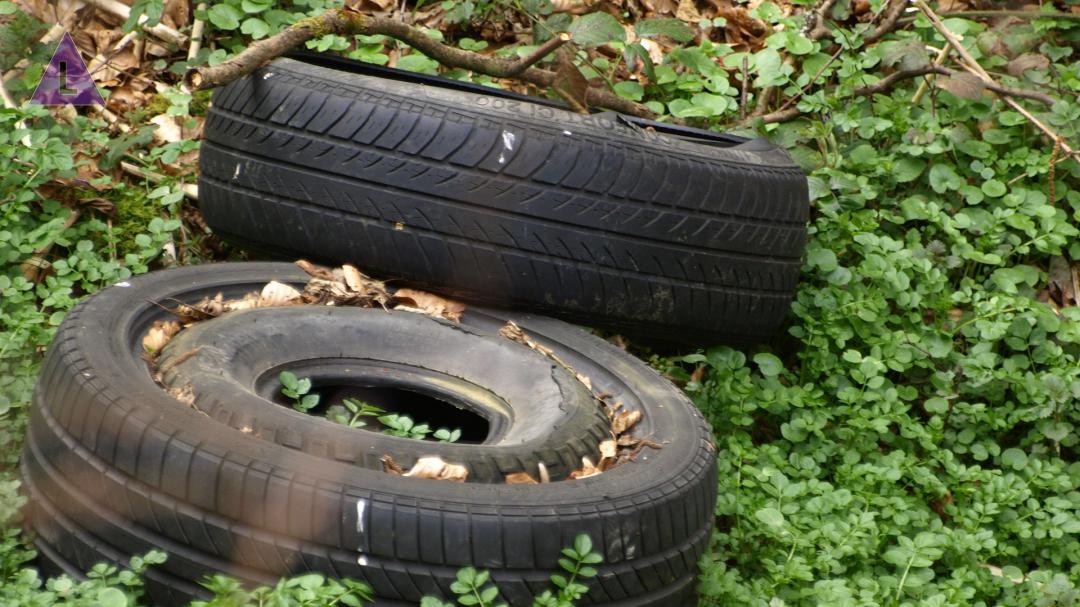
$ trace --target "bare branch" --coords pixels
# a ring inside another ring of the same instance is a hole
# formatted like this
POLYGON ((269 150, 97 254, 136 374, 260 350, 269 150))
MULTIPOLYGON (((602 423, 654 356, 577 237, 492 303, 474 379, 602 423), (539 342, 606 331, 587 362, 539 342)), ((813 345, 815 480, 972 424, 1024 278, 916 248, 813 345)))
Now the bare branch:
MULTIPOLYGON (((404 42, 416 50, 446 66, 463 69, 497 78, 515 78, 544 89, 550 89, 556 78, 556 73, 530 66, 570 40, 568 35, 558 36, 527 57, 516 59, 489 56, 444 45, 427 35, 423 30, 394 19, 363 14, 346 9, 331 9, 317 16, 304 19, 273 36, 253 43, 232 58, 214 67, 198 67, 190 69, 185 76, 185 83, 190 89, 199 90, 220 86, 249 74, 259 67, 316 37, 331 33, 341 35, 385 35, 404 42)), ((627 100, 603 88, 589 86, 586 96, 587 104, 649 119, 654 119, 657 115, 642 104, 627 100)))
POLYGON ((891 32, 897 27, 899 19, 908 3, 908 0, 891 0, 884 12, 884 16, 877 28, 864 38, 864 45, 869 45, 875 43, 887 34, 891 32))
POLYGON ((1045 134, 1070 156, 1080 160, 1080 154, 1065 142, 1064 138, 1035 116, 1014 99, 1016 91, 1001 87, 975 59, 955 35, 944 24, 936 13, 926 4, 925 0, 913 0, 915 5, 925 14, 935 28, 953 48, 963 60, 966 70, 979 77, 987 87, 997 92, 1003 101, 1014 109, 1045 134))
MULTIPOLYGON (((154 26, 145 25, 147 19, 144 14, 139 20, 140 27, 146 32, 163 41, 182 46, 188 38, 176 30, 161 23, 154 26)), ((119 18, 126 20, 130 17, 130 7, 116 0, 87 0, 88 3, 119 18)))

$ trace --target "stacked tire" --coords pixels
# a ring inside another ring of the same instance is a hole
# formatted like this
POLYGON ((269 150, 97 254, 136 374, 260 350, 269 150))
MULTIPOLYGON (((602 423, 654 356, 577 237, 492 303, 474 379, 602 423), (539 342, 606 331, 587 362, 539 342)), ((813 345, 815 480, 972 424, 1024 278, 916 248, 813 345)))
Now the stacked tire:
POLYGON ((214 232, 236 243, 290 259, 301 257, 356 263, 372 274, 467 301, 533 311, 658 342, 705 343, 756 343, 772 336, 785 317, 800 270, 809 210, 806 176, 784 151, 769 143, 607 114, 581 115, 542 100, 440 78, 412 74, 319 55, 281 59, 221 89, 214 97, 201 150, 200 207, 214 232))
POLYGON ((549 357, 499 334, 508 313, 469 307, 459 324, 412 312, 320 306, 301 306, 232 312, 181 331, 160 354, 156 368, 166 386, 191 381, 194 401, 181 403, 158 384, 141 356, 141 336, 168 315, 157 302, 195 302, 207 296, 239 297, 272 280, 301 286, 308 276, 292 265, 250 263, 194 267, 153 273, 104 290, 82 301, 63 323, 51 348, 36 392, 22 465, 33 508, 32 524, 42 559, 51 570, 76 574, 99 562, 125 563, 132 555, 162 548, 169 560, 145 574, 151 603, 178 606, 205 594, 198 582, 219 571, 252 584, 272 584, 282 575, 311 571, 368 582, 384 606, 417 605, 423 595, 450 597, 455 571, 464 565, 488 569, 510 605, 526 604, 547 585, 561 551, 580 533, 588 533, 605 560, 583 604, 641 606, 693 604, 697 560, 709 544, 716 485, 712 432, 685 396, 641 362, 604 341, 559 321, 517 313, 511 316, 524 331, 628 409, 644 413, 636 432, 663 445, 591 479, 564 479, 609 434, 609 423, 591 392, 572 373, 549 357), (442 444, 383 436, 303 414, 273 400, 279 370, 314 364, 323 368, 314 375, 369 385, 375 378, 419 395, 426 393, 489 417, 491 432, 476 444, 442 444), (467 483, 398 477, 383 471, 381 459, 389 453, 407 470, 420 456, 438 455, 469 468, 467 483), (534 485, 504 484, 505 474, 535 471, 544 462, 552 482, 534 485))

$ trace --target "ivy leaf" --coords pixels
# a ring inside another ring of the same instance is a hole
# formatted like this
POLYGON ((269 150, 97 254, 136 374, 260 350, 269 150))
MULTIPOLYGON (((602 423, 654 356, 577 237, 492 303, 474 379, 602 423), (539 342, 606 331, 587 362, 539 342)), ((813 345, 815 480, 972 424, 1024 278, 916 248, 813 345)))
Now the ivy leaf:
POLYGON ((753 359, 758 365, 762 374, 768 377, 773 377, 778 375, 782 372, 784 368, 781 360, 773 354, 763 352, 754 355, 753 359))
POLYGON ((233 7, 227 4, 217 4, 209 9, 207 16, 208 20, 217 28, 221 30, 234 30, 239 27, 242 15, 233 7))
POLYGON ((783 514, 775 508, 769 507, 758 509, 755 513, 756 518, 763 523, 771 527, 777 528, 782 527, 785 523, 785 519, 783 514))
POLYGON ((571 24, 569 31, 575 43, 582 46, 597 46, 613 42, 625 42, 625 31, 619 22, 610 14, 603 12, 596 12, 582 16, 571 24))
POLYGON ((131 32, 138 26, 140 18, 145 14, 146 17, 145 25, 152 26, 158 25, 163 14, 164 6, 163 0, 136 0, 131 6, 128 20, 123 25, 123 31, 127 32, 131 32))
POLYGON ((257 18, 248 18, 241 24, 241 32, 250 36, 255 39, 265 38, 269 34, 270 29, 267 23, 261 19, 257 18))
POLYGON ((650 38, 660 36, 666 36, 678 42, 688 42, 694 38, 694 30, 681 20, 676 18, 656 18, 654 19, 646 19, 638 22, 635 26, 635 32, 639 38, 650 38))

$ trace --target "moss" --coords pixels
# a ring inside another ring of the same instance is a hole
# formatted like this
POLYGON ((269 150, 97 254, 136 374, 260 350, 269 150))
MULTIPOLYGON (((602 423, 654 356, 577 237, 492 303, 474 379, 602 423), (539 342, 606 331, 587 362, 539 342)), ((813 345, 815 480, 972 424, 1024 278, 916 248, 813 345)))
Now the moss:
POLYGON ((145 192, 136 188, 125 187, 111 189, 109 198, 114 203, 116 210, 116 217, 113 223, 113 237, 120 255, 138 252, 143 248, 135 243, 135 237, 140 234, 148 232, 148 225, 153 219, 162 217, 162 207, 154 201, 147 198, 145 192))

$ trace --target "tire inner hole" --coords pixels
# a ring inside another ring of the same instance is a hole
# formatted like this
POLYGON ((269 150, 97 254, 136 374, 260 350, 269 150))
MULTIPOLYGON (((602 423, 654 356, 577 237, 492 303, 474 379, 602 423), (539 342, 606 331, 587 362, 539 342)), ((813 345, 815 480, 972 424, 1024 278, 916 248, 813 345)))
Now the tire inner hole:
MULTIPOLYGON (((308 410, 306 414, 330 419, 330 413, 339 419, 343 415, 351 419, 354 415, 345 406, 346 399, 376 407, 383 411, 378 416, 368 415, 357 417, 364 425, 356 429, 385 433, 392 428, 378 419, 382 416, 391 415, 405 416, 412 420, 414 426, 426 425, 431 431, 424 436, 424 440, 437 440, 434 433, 441 429, 461 431, 455 443, 482 444, 490 435, 490 424, 484 417, 452 402, 420 391, 397 387, 348 384, 340 381, 312 379, 312 387, 309 394, 319 394, 319 404, 308 410)), ((283 395, 279 384, 272 399, 275 403, 285 406, 293 406, 293 400, 283 395)))

